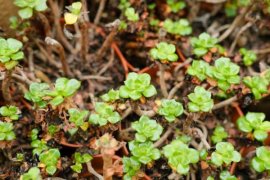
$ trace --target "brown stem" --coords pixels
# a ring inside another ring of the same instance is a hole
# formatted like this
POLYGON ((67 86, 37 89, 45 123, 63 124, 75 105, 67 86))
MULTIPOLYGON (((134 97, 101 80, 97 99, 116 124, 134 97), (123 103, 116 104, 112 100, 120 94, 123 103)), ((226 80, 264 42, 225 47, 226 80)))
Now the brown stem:
POLYGON ((96 172, 92 166, 91 162, 88 162, 86 163, 88 171, 100 180, 104 180, 104 179, 101 175, 96 172))
POLYGON ((10 91, 10 83, 12 76, 12 70, 7 70, 5 74, 5 76, 2 82, 2 94, 5 101, 10 104, 12 101, 12 97, 10 91))
POLYGON ((89 35, 88 31, 88 27, 86 23, 83 23, 81 26, 81 55, 84 63, 86 62, 88 50, 89 38, 87 37, 89 37, 88 33, 89 35))
POLYGON ((96 16, 94 20, 94 24, 98 24, 99 22, 103 11, 106 3, 106 0, 101 0, 99 6, 96 16))
POLYGON ((63 46, 57 41, 56 40, 49 37, 46 37, 45 40, 45 42, 49 45, 56 47, 56 48, 58 51, 62 65, 62 68, 65 76, 69 76, 70 74, 70 72, 68 64, 65 57, 65 52, 63 46))
POLYGON ((230 98, 219 103, 215 104, 213 108, 211 109, 214 110, 215 110, 226 106, 231 104, 233 102, 237 100, 237 96, 234 96, 230 98))
POLYGON ((165 72, 164 68, 165 69, 163 64, 159 63, 159 67, 160 75, 159 79, 160 81, 160 85, 161 91, 164 97, 166 98, 168 97, 168 93, 165 80, 164 77, 164 70, 165 72))
POLYGON ((114 154, 115 153, 112 153, 113 150, 105 148, 104 148, 101 153, 102 154, 103 162, 103 174, 104 180, 112 180, 112 176, 110 172, 109 174, 109 169, 112 169, 113 167, 113 162, 112 158, 114 154))
POLYGON ((112 43, 114 38, 117 33, 116 29, 113 29, 106 38, 101 47, 98 51, 97 54, 97 59, 101 59, 104 55, 106 51, 112 43))
POLYGON ((161 136, 159 140, 155 142, 153 146, 156 148, 162 145, 167 139, 171 134, 173 131, 173 130, 170 126, 165 133, 161 136))
POLYGON ((59 20, 61 11, 59 9, 58 5, 52 0, 48 0, 48 2, 51 8, 51 11, 54 17, 54 24, 56 28, 56 32, 61 43, 63 43, 64 47, 69 50, 72 54, 75 54, 76 52, 72 46, 68 41, 64 35, 64 34, 61 27, 59 20))

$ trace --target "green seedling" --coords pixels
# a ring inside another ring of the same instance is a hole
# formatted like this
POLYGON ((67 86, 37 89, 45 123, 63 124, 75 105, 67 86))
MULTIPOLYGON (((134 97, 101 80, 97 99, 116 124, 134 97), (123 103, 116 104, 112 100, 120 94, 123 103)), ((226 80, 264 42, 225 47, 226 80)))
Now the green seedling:
POLYGON ((0 62, 4 65, 7 70, 13 69, 19 62, 21 60, 24 58, 24 54, 21 50, 23 46, 22 42, 12 38, 5 39, 0 37, 0 62))
POLYGON ((76 91, 80 88, 81 84, 81 82, 75 79, 59 78, 58 78, 55 83, 55 87, 54 90, 50 91, 49 90, 46 94, 53 98, 48 102, 54 107, 55 107, 63 103, 66 97, 67 98, 73 96, 76 91))
POLYGON ((199 151, 199 155, 200 159, 204 160, 205 161, 207 159, 208 155, 208 153, 206 149, 203 149, 199 151))
POLYGON ((75 164, 71 166, 71 169, 76 172, 79 173, 81 173, 82 168, 82 164, 85 163, 86 163, 92 160, 92 156, 91 155, 86 153, 82 154, 78 152, 75 152, 74 157, 74 162, 75 164))
POLYGON ((81 13, 82 3, 80 2, 75 2, 73 3, 69 6, 65 7, 67 8, 69 12, 66 12, 64 15, 64 17, 66 24, 75 24, 77 21, 81 13))
POLYGON ((20 178, 20 180, 42 180, 42 175, 41 177, 40 171, 38 167, 33 167, 31 168, 30 168, 28 172, 23 174, 20 178))
POLYGON ((97 102, 95 105, 95 113, 91 114, 89 118, 89 122, 93 124, 98 124, 99 126, 103 126, 107 124, 108 122, 114 124, 120 121, 121 119, 121 117, 118 112, 114 111, 114 107, 105 103, 101 102, 97 102))
POLYGON ((153 26, 158 26, 160 22, 158 19, 151 18, 149 22, 150 25, 153 26))
POLYGON ((176 13, 185 8, 186 7, 186 3, 182 0, 166 0, 166 1, 172 12, 176 13))
POLYGON ((112 89, 110 90, 109 91, 109 92, 101 96, 101 99, 106 102, 113 102, 120 99, 119 92, 119 90, 116 90, 112 89))
POLYGON ((252 112, 248 112, 245 116, 240 117, 237 121, 237 125, 240 130, 247 133, 253 133, 254 137, 259 141, 264 141, 268 136, 268 131, 270 131, 270 122, 265 120, 265 114, 263 113, 252 112))
POLYGON ((139 161, 138 163, 137 157, 136 159, 133 155, 132 157, 123 157, 123 170, 125 174, 124 176, 124 180, 128 180, 132 179, 140 169, 141 165, 139 161))
POLYGON ((178 60, 178 57, 176 53, 175 54, 176 50, 175 45, 166 43, 167 42, 161 42, 156 45, 156 48, 152 48, 150 51, 150 55, 153 59, 163 61, 167 61, 174 62, 178 60))
POLYGON ((220 180, 238 180, 238 178, 233 175, 231 175, 229 171, 222 171, 220 174, 220 180))
POLYGON ((33 129, 31 132, 31 146, 33 149, 32 151, 33 155, 38 154, 36 155, 40 155, 43 151, 48 150, 48 146, 46 145, 46 141, 42 139, 43 140, 39 140, 38 137, 38 131, 37 129, 33 129))
POLYGON ((177 21, 175 21, 175 22, 170 19, 166 19, 163 25, 164 29, 169 33, 176 35, 182 35, 180 36, 190 35, 192 33, 192 29, 190 25, 188 20, 186 19, 181 19, 177 21))
POLYGON ((41 153, 39 157, 40 163, 43 166, 45 166, 46 171, 49 175, 53 175, 56 172, 57 168, 57 164, 60 157, 60 153, 58 149, 54 148, 55 149, 50 149, 41 153))
POLYGON ((69 121, 75 124, 77 128, 78 127, 82 127, 84 125, 86 117, 87 117, 89 112, 87 110, 83 110, 81 111, 75 108, 72 108, 68 110, 69 116, 69 121))
POLYGON ((245 66, 250 66, 256 61, 257 57, 255 53, 251 50, 247 50, 246 48, 241 48, 240 51, 239 51, 242 56, 243 62, 245 66))
POLYGON ((220 142, 216 144, 216 151, 211 154, 211 162, 215 165, 219 167, 223 165, 223 164, 228 165, 232 163, 230 162, 239 162, 241 159, 241 154, 235 150, 232 144, 228 142, 220 142))
POLYGON ((36 106, 42 108, 46 106, 47 104, 46 99, 45 101, 45 97, 47 93, 48 91, 49 93, 49 88, 50 88, 48 84, 46 83, 37 83, 35 82, 30 84, 29 91, 25 93, 24 97, 28 100, 34 102, 36 106))
POLYGON ((263 146, 256 148, 256 155, 251 161, 251 167, 257 171, 258 172, 269 171, 270 169, 270 151, 269 147, 263 146))
POLYGON ((151 79, 150 75, 145 73, 141 74, 137 74, 137 73, 132 72, 128 74, 127 78, 124 83, 126 85, 121 86, 119 90, 119 94, 121 98, 130 98, 133 100, 137 100, 141 98, 143 96, 147 97, 151 97, 157 94, 156 88, 152 85, 149 83, 151 83, 151 79))
POLYGON ((250 88, 256 100, 258 100, 262 98, 262 95, 268 92, 269 80, 268 80, 263 76, 254 76, 252 77, 248 76, 243 79, 244 84, 249 88, 250 88))
POLYGON ((194 76, 200 80, 201 81, 205 80, 207 78, 207 74, 209 74, 209 71, 212 71, 212 68, 210 68, 210 65, 204 61, 200 60, 193 60, 192 65, 188 67, 187 73, 190 75, 194 76))
POLYGON ((58 133, 59 129, 56 125, 49 125, 48 128, 48 132, 52 137, 57 131, 58 133))
POLYGON ((237 15, 237 12, 238 8, 244 7, 249 5, 251 1, 249 0, 230 0, 232 1, 227 1, 227 3, 225 5, 225 12, 227 17, 233 17, 237 15))
POLYGON ((124 10, 130 7, 131 5, 129 1, 130 0, 120 0, 118 7, 119 9, 124 10))
POLYGON ((139 20, 139 14, 135 12, 135 9, 131 7, 129 7, 126 9, 125 10, 124 14, 129 21, 136 22, 139 20))
POLYGON ((201 33, 198 38, 196 37, 191 38, 191 44, 193 48, 193 52, 196 56, 200 57, 204 55, 211 49, 215 47, 218 41, 217 39, 212 37, 209 34, 205 33, 201 33))
POLYGON ((194 149, 187 147, 189 146, 181 141, 182 140, 177 139, 175 140, 173 140, 170 144, 166 145, 163 149, 163 153, 164 155, 168 160, 169 165, 171 166, 173 170, 177 171, 179 174, 183 174, 184 175, 188 173, 190 168, 190 164, 193 164, 198 162, 199 160, 199 152, 194 149))
POLYGON ((33 15, 34 10, 37 11, 43 11, 47 9, 46 0, 15 0, 14 3, 17 6, 21 8, 23 8, 18 11, 19 16, 23 19, 27 19, 32 17, 33 15))
POLYGON ((221 142, 228 137, 228 134, 222 126, 218 125, 214 130, 213 135, 211 137, 212 142, 215 144, 221 142))
POLYGON ((23 161, 24 159, 24 154, 22 153, 17 153, 16 156, 16 160, 19 161, 23 161))
POLYGON ((1 116, 5 117, 11 120, 18 120, 19 118, 20 111, 16 106, 12 106, 13 105, 9 106, 3 106, 0 108, 0 112, 1 116))
POLYGON ((0 141, 10 141, 16 139, 15 133, 13 131, 13 124, 9 122, 4 122, 0 121, 0 141))
POLYGON ((140 163, 145 164, 151 163, 153 161, 159 159, 161 155, 160 151, 156 148, 153 147, 153 143, 151 142, 149 142, 139 143, 135 141, 131 141, 130 143, 129 141, 129 148, 131 152, 131 153, 140 163))
POLYGON ((176 118, 177 117, 184 113, 183 105, 181 103, 177 102, 174 99, 172 100, 165 99, 161 101, 161 104, 158 110, 158 114, 164 116, 167 121, 169 122, 173 122, 176 118))
POLYGON ((163 127, 160 125, 154 120, 149 119, 149 117, 145 116, 140 116, 142 117, 138 120, 140 121, 133 122, 131 127, 137 131, 136 135, 135 133, 135 138, 137 142, 145 142, 150 140, 151 141, 155 141, 159 139, 162 132, 163 131, 163 127))
POLYGON ((215 62, 214 69, 212 73, 213 78, 217 80, 218 86, 221 90, 226 91, 234 84, 239 84, 240 82, 240 76, 238 75, 240 68, 237 64, 234 63, 228 58, 223 57, 218 59, 215 62))
POLYGON ((189 94, 188 97, 190 101, 188 104, 188 108, 190 112, 208 112, 212 109, 214 104, 213 99, 211 99, 211 92, 210 92, 206 90, 202 87, 198 86, 196 86, 194 90, 194 93, 189 94))

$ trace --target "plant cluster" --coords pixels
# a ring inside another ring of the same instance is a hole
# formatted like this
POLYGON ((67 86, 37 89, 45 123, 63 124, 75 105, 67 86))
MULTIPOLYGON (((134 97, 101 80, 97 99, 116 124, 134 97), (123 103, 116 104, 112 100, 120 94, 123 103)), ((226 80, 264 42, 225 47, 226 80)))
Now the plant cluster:
POLYGON ((119 92, 119 90, 116 90, 112 89, 108 91, 108 93, 103 94, 101 97, 102 100, 106 102, 113 102, 119 99, 120 99, 119 92))
POLYGON ((165 119, 169 122, 173 122, 176 118, 182 114, 183 114, 184 108, 183 110, 183 105, 181 103, 177 102, 173 99, 171 100, 167 99, 163 99, 161 102, 161 105, 159 106, 158 113, 159 114, 165 117, 165 119))
POLYGON ((63 103, 65 99, 66 99, 74 95, 75 92, 79 89, 81 85, 80 81, 76 80, 77 79, 58 78, 55 83, 53 89, 50 89, 50 86, 46 83, 35 83, 35 82, 30 84, 29 91, 25 94, 25 98, 30 101, 34 102, 38 107, 44 107, 48 104, 53 105, 51 106, 55 107, 63 103))
POLYGON ((246 86, 251 89, 251 91, 253 94, 256 100, 258 100, 262 98, 262 95, 268 92, 269 80, 268 80, 263 76, 254 76, 252 77, 248 76, 244 78, 243 81, 246 86))
POLYGON ((256 170, 258 172, 262 172, 267 170, 268 172, 270 169, 270 151, 269 147, 263 146, 256 148, 256 156, 252 159, 251 164, 252 168, 256 170))
POLYGON ((34 10, 37 11, 43 11, 47 9, 48 8, 46 2, 48 0, 15 0, 14 3, 17 6, 21 8, 18 12, 19 16, 23 19, 27 19, 32 17, 33 15, 34 10))
POLYGON ((10 141, 16 139, 16 136, 13 130, 13 124, 9 122, 4 122, 0 121, 0 141, 10 141))
POLYGON ((235 150, 232 144, 228 142, 220 142, 216 144, 216 150, 211 155, 211 162, 215 165, 219 167, 223 165, 224 164, 228 166, 232 162, 239 162, 241 159, 241 154, 235 150))
POLYGON ((90 154, 86 153, 83 154, 78 152, 75 152, 74 157, 74 162, 75 164, 71 166, 71 169, 74 171, 78 173, 81 173, 82 168, 82 164, 85 163, 86 163, 92 160, 92 156, 90 154))
POLYGON ((55 149, 50 149, 46 151, 43 152, 39 155, 40 165, 41 166, 45 167, 46 171, 49 175, 53 175, 57 170, 57 164, 59 160, 59 159, 61 156, 60 157, 60 153, 58 149, 54 148, 55 149))
POLYGON ((137 100, 141 98, 143 96, 148 97, 148 98, 153 96, 157 94, 156 88, 152 85, 151 84, 151 79, 150 75, 145 73, 141 74, 133 73, 133 72, 128 74, 127 78, 124 82, 125 85, 122 85, 119 90, 119 94, 121 98, 130 98, 133 100, 137 100))
POLYGON ((155 160, 159 159, 161 155, 160 151, 156 148, 153 147, 153 143, 149 141, 141 143, 135 141, 131 141, 130 143, 129 141, 129 148, 134 158, 136 158, 137 161, 143 164, 147 164, 155 160))
POLYGON ((190 75, 194 76, 200 80, 201 81, 205 80, 207 77, 207 76, 212 69, 211 69, 209 64, 206 62, 202 60, 193 60, 192 63, 192 65, 188 67, 187 73, 190 75))
POLYGON ((193 51, 196 56, 200 57, 206 54, 210 49, 215 47, 216 46, 218 41, 217 39, 212 37, 209 34, 205 33, 201 33, 197 39, 197 37, 193 37, 191 40, 191 44, 193 48, 193 51))
POLYGON ((220 142, 221 142, 228 137, 228 133, 225 131, 224 127, 223 127, 219 125, 214 129, 213 135, 211 137, 212 142, 215 144, 219 143, 220 142))
POLYGON ((136 130, 135 139, 138 142, 155 141, 159 139, 161 134, 163 130, 163 127, 154 120, 149 119, 149 117, 145 116, 141 116, 139 120, 135 122, 132 123, 131 127, 136 130))
POLYGON ((237 121, 237 125, 240 130, 247 133, 253 133, 254 137, 259 141, 263 141, 267 138, 268 134, 268 131, 270 131, 270 122, 265 120, 265 114, 263 113, 252 112, 248 112, 245 116, 240 117, 237 121))
POLYGON ((252 50, 248 50, 245 48, 241 48, 239 51, 242 56, 243 62, 245 66, 250 66, 257 60, 257 56, 252 50))
POLYGON ((186 7, 186 3, 182 0, 166 0, 166 1, 172 12, 176 13, 185 8, 186 7))
POLYGON ((202 87, 200 86, 196 86, 194 90, 194 93, 190 93, 188 96, 188 98, 190 101, 188 104, 188 108, 190 112, 209 112, 213 107, 214 103, 212 98, 211 97, 211 92, 210 92, 206 90, 202 87))
POLYGON ((31 147, 33 148, 32 152, 34 156, 35 154, 39 155, 44 151, 49 149, 50 148, 46 145, 46 141, 42 139, 40 140, 38 139, 38 135, 39 131, 36 129, 32 129, 30 136, 31 136, 31 147))
POLYGON ((18 120, 19 118, 20 110, 15 106, 9 105, 11 106, 2 106, 0 109, 0 115, 7 118, 11 120, 18 120))
POLYGON ((75 24, 78 20, 79 17, 81 13, 82 3, 80 2, 73 2, 71 5, 66 7, 67 8, 69 12, 66 12, 64 15, 65 23, 68 24, 75 24))
POLYGON ((176 35, 182 35, 180 36, 190 35, 192 33, 192 29, 190 25, 188 20, 186 19, 181 19, 177 21, 173 21, 170 19, 166 19, 164 22, 163 26, 165 30, 169 33, 176 35))
POLYGON ((20 180, 42 180, 42 175, 41 177, 40 171, 38 167, 33 167, 29 169, 28 172, 23 174, 20 178, 20 180))
POLYGON ((226 91, 230 88, 232 84, 239 84, 240 82, 240 76, 238 75, 240 68, 237 64, 234 63, 228 58, 223 57, 218 59, 215 62, 214 68, 211 75, 212 75, 213 78, 217 80, 218 86, 221 90, 226 91))
POLYGON ((83 110, 81 111, 75 108, 71 108, 68 110, 69 116, 69 121, 75 124, 77 130, 77 127, 81 127, 84 130, 86 130, 85 127, 84 128, 86 122, 85 121, 85 120, 89 113, 87 110, 83 110))
POLYGON ((101 102, 97 102, 95 105, 95 113, 92 113, 89 118, 89 122, 93 124, 98 124, 99 126, 103 126, 107 124, 108 122, 113 124, 119 122, 121 119, 121 117, 117 111, 114 111, 114 107, 105 103, 101 102))
POLYGON ((21 50, 23 46, 22 42, 21 42, 18 40, 11 38, 5 39, 0 37, 0 62, 4 65, 7 70, 13 69, 19 62, 21 60, 24 58, 24 54, 22 50, 21 50))
POLYGON ((178 139, 174 140, 169 144, 163 147, 163 152, 165 156, 168 160, 169 165, 176 171, 180 174, 186 174, 188 173, 190 168, 190 164, 193 164, 198 162, 199 160, 199 152, 192 148, 189 148, 187 144, 178 139))
POLYGON ((178 57, 176 53, 176 49, 175 45, 166 43, 167 42, 161 42, 156 45, 156 48, 152 48, 150 51, 150 55, 153 59, 163 61, 167 61, 174 62, 178 60, 178 57))

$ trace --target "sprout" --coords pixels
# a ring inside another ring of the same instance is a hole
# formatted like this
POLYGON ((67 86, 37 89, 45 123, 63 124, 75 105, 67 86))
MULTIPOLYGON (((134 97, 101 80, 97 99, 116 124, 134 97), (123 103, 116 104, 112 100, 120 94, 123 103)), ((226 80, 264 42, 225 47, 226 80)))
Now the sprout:
POLYGON ((44 165, 47 173, 50 175, 52 175, 56 172, 57 168, 57 164, 60 157, 60 153, 58 149, 54 148, 56 149, 50 149, 40 154, 39 158, 40 162, 40 164, 44 165))
POLYGON ((121 117, 118 112, 114 111, 114 107, 102 102, 97 102, 95 105, 95 109, 96 113, 90 115, 89 120, 90 123, 95 124, 99 124, 99 126, 103 126, 107 124, 109 122, 113 124, 119 122, 121 119, 121 117))
POLYGON ((228 137, 228 135, 224 128, 222 126, 218 125, 214 130, 213 135, 211 137, 212 142, 215 144, 219 142, 220 142, 224 141, 222 140, 228 137))
POLYGON ((138 13, 136 13, 134 8, 130 7, 128 7, 125 11, 124 13, 128 20, 131 21, 135 22, 139 20, 139 16, 138 13))
POLYGON ((262 172, 267 170, 268 172, 270 169, 270 151, 269 147, 263 146, 256 148, 256 157, 253 158, 251 162, 251 167, 257 171, 258 172, 262 172))
POLYGON ((82 168, 82 164, 85 163, 86 163, 92 160, 92 156, 91 155, 86 153, 82 154, 78 152, 75 152, 74 157, 74 162, 75 164, 71 166, 71 169, 76 172, 79 173, 81 173, 82 168))
POLYGON ((19 15, 22 19, 27 19, 32 17, 33 16, 33 12, 34 10, 39 11, 43 11, 47 9, 46 0, 15 0, 14 3, 17 6, 21 8, 23 8, 18 11, 19 15))
POLYGON ((177 102, 173 99, 174 100, 169 100, 165 99, 161 101, 161 105, 158 110, 158 114, 163 115, 167 121, 172 122, 177 118, 175 117, 181 116, 179 115, 183 114, 184 108, 183 110, 183 105, 181 103, 177 102))
POLYGON ((133 155, 132 157, 123 157, 123 170, 125 174, 124 179, 129 179, 136 175, 136 174, 140 169, 141 165, 139 161, 138 163, 137 157, 136 159, 133 155))
POLYGON ((149 97, 153 96, 156 94, 157 94, 156 88, 152 85, 150 84, 151 80, 151 79, 150 75, 146 74, 147 73, 139 74, 133 72, 128 74, 127 79, 124 83, 126 85, 121 86, 119 90, 119 93, 120 97, 125 98, 130 98, 133 100, 137 100, 141 98, 142 96, 149 97))
POLYGON ((229 89, 232 84, 239 84, 240 82, 240 76, 238 75, 240 68, 239 66, 232 62, 231 62, 229 58, 225 58, 223 57, 218 59, 215 61, 215 65, 212 76, 217 80, 218 84, 218 86, 221 90, 226 91, 229 89))
POLYGON ((109 92, 101 96, 101 99, 106 102, 112 102, 117 100, 120 99, 119 92, 119 90, 117 90, 111 89, 109 92))
POLYGON ((216 151, 212 153, 211 158, 211 162, 217 166, 222 166, 224 162, 227 166, 228 165, 232 162, 239 162, 241 160, 241 156, 239 152, 235 151, 233 145, 227 142, 220 142, 216 144, 216 151))
POLYGON ((15 133, 13 131, 13 124, 9 122, 4 122, 0 121, 0 141, 10 141, 16 139, 15 133))
POLYGON ((265 114, 263 113, 252 112, 248 112, 245 116, 240 117, 237 121, 237 125, 240 130, 244 132, 251 133, 252 131, 256 140, 263 141, 267 138, 268 134, 268 131, 270 131, 270 123, 269 121, 265 121, 265 114))
POLYGON ((66 12, 64 15, 64 17, 66 24, 75 24, 77 21, 81 13, 82 3, 80 2, 75 2, 71 4, 71 6, 66 7, 69 11, 70 12, 66 12))
POLYGON ((200 111, 204 112, 208 112, 213 108, 214 102, 213 104, 213 99, 211 99, 211 93, 207 91, 202 87, 198 86, 196 86, 194 90, 194 93, 189 94, 188 97, 190 101, 188 104, 188 107, 189 111, 194 112, 200 112, 200 111))
POLYGON ((173 44, 169 44, 165 42, 161 42, 155 46, 157 47, 150 50, 150 55, 153 59, 163 61, 167 61, 174 62, 178 60, 178 57, 176 53, 175 54, 176 49, 174 45, 173 44))
POLYGON ((168 32, 172 34, 179 35, 183 36, 188 35, 192 33, 192 29, 187 19, 181 19, 177 21, 175 21, 175 22, 170 19, 166 19, 163 25, 164 29, 168 32))
POLYGON ((209 71, 212 71, 212 68, 210 68, 210 65, 204 61, 200 60, 193 60, 192 65, 188 67, 187 73, 190 75, 195 76, 197 78, 201 81, 205 80, 207 78, 207 74, 212 73, 209 71))
POLYGON ((171 167, 180 174, 186 174, 188 173, 190 168, 190 164, 197 163, 199 160, 199 152, 194 149, 187 147, 189 146, 181 141, 182 140, 176 139, 178 140, 173 140, 170 144, 166 145, 163 149, 163 152, 166 158, 168 158, 168 162, 171 167))
POLYGON ((40 171, 38 167, 34 167, 30 168, 28 172, 23 174, 22 176, 21 174, 20 180, 42 180, 42 175, 41 177, 40 171))
POLYGON ((20 111, 16 106, 12 106, 12 105, 10 106, 3 106, 0 108, 0 112, 1 116, 7 117, 8 119, 13 120, 18 120, 19 118, 20 111))
POLYGON ((24 54, 21 50, 23 46, 23 44, 19 41, 15 39, 11 38, 5 39, 0 37, 0 61, 3 65, 4 63, 5 68, 9 70, 14 68, 19 62, 21 60, 24 58, 24 54))
POLYGON ((211 48, 215 47, 218 41, 217 39, 212 37, 209 34, 205 33, 201 33, 197 39, 197 37, 193 37, 191 40, 191 44, 194 49, 193 50, 194 54, 199 57, 200 57, 206 54, 211 48))
POLYGON ((145 142, 149 140, 154 141, 155 141, 159 139, 161 134, 163 130, 163 127, 160 125, 154 120, 149 119, 147 116, 143 116, 139 119, 140 120, 133 123, 132 124, 132 128, 136 130, 137 132, 135 136, 136 137, 136 141, 141 142, 145 142))
POLYGON ((253 94, 256 100, 258 100, 262 98, 262 94, 267 93, 268 91, 269 81, 264 77, 258 76, 254 76, 252 77, 248 76, 243 79, 244 84, 251 89, 251 91, 253 94))
POLYGON ((256 54, 251 50, 248 50, 244 48, 241 48, 240 51, 239 51, 243 58, 244 65, 249 66, 253 64, 256 60, 257 58, 256 54))

